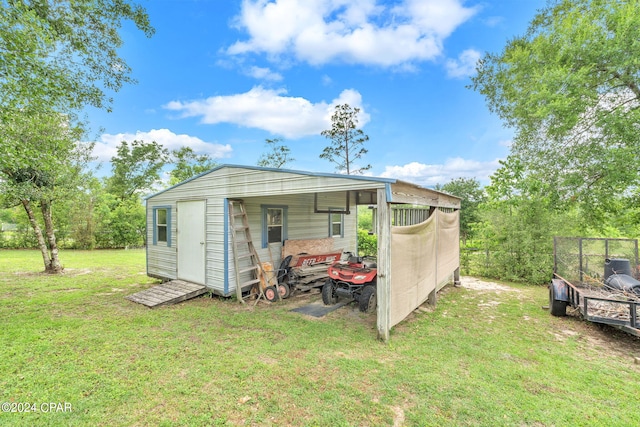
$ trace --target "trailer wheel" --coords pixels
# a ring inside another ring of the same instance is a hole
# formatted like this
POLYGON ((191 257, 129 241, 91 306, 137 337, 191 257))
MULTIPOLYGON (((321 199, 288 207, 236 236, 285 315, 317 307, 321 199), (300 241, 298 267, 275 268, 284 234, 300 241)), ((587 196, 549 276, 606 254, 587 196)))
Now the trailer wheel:
POLYGON ((287 299, 290 295, 290 288, 288 284, 289 283, 284 282, 278 285, 278 291, 282 299, 287 299))
POLYGON ((337 298, 335 295, 335 286, 332 280, 330 279, 325 282, 322 288, 322 300, 325 305, 333 305, 337 303, 337 298))
POLYGON ((373 312, 376 308, 377 304, 377 294, 375 286, 368 285, 363 288, 359 300, 359 308, 361 312, 369 313, 373 312))
POLYGON ((272 302, 276 302, 279 298, 278 292, 275 287, 276 286, 267 286, 264 291, 264 295, 267 301, 272 302))
POLYGON ((568 303, 565 301, 556 300, 555 289, 552 283, 549 287, 549 303, 550 311, 551 315, 556 316, 566 316, 566 310, 568 303))

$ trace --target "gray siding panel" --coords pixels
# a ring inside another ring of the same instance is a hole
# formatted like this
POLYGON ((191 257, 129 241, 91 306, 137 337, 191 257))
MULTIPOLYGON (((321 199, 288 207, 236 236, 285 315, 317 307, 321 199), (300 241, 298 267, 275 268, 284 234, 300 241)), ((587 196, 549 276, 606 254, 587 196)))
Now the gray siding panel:
POLYGON ((168 280, 177 279, 177 268, 176 247, 177 243, 176 236, 176 226, 175 203, 170 203, 165 201, 161 203, 147 203, 147 270, 149 275, 162 278, 168 280), (171 247, 161 244, 153 245, 153 207, 157 206, 169 206, 172 212, 170 228, 171 230, 171 247))
POLYGON ((207 262, 206 282, 206 286, 214 291, 215 293, 223 295, 225 286, 224 252, 224 223, 225 219, 224 214, 224 199, 218 198, 207 200, 207 254, 206 258, 207 262))

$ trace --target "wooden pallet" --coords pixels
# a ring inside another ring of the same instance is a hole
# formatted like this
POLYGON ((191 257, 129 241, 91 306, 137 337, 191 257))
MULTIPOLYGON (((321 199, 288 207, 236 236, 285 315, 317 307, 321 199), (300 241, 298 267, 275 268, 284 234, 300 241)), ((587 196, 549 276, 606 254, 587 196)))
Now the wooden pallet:
POLYGON ((160 306, 173 304, 193 298, 208 292, 206 286, 178 280, 173 280, 125 297, 134 302, 142 304, 148 307, 153 308, 160 306))

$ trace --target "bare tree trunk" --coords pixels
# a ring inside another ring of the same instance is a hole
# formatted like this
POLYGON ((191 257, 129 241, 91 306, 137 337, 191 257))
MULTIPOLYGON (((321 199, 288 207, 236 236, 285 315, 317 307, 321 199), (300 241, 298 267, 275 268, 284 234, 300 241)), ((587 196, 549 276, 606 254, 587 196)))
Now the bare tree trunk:
POLYGON ((58 253, 58 249, 56 241, 51 211, 51 206, 49 201, 41 200, 40 204, 45 226, 45 230, 51 255, 50 264, 47 270, 48 273, 59 273, 63 271, 63 268, 59 260, 58 253))
POLYGON ((24 200, 24 198, 21 202, 28 216, 31 225, 34 230, 43 259, 45 268, 45 271, 49 271, 51 264, 51 259, 49 255, 48 249, 41 229, 36 219, 29 200, 24 200))

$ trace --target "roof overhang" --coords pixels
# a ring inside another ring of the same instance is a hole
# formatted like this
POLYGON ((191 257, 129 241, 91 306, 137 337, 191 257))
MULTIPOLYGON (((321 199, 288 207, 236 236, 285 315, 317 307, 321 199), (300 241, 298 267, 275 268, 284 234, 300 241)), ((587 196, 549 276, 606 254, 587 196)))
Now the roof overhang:
POLYGON ((376 204, 377 198, 377 190, 383 186, 386 191, 386 198, 388 203, 397 204, 406 204, 456 209, 460 209, 461 199, 457 197, 438 191, 422 187, 415 184, 390 178, 375 177, 371 176, 322 173, 284 169, 278 169, 250 166, 224 164, 147 197, 144 200, 151 198, 204 176, 225 168, 240 169, 263 171, 319 177, 335 178, 352 180, 354 184, 352 191, 356 191, 356 204, 376 204), (371 182, 371 189, 366 188, 366 182, 371 182))

